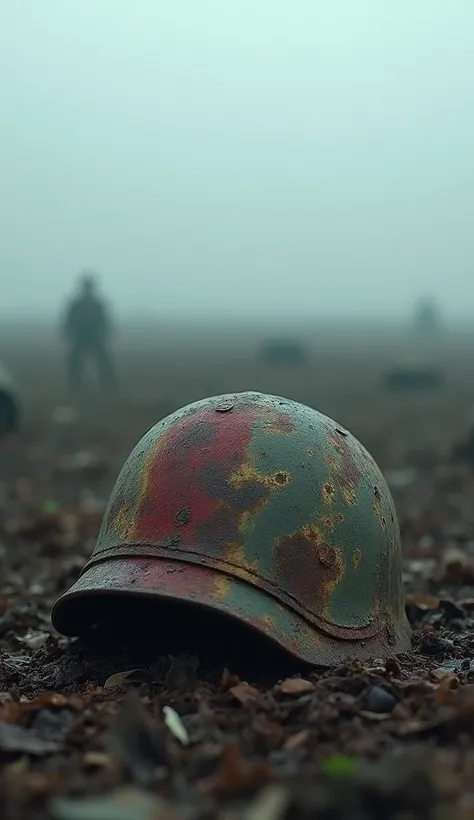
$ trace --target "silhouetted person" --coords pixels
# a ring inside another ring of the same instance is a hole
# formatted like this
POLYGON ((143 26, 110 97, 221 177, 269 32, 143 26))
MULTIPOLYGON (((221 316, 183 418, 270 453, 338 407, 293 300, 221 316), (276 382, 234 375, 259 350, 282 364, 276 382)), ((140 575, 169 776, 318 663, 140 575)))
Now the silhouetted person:
POLYGON ((431 336, 436 334, 439 329, 440 319, 438 309, 435 301, 430 298, 425 298, 418 303, 415 315, 415 324, 418 332, 424 336, 431 336))
POLYGON ((87 361, 92 361, 97 369, 100 381, 104 389, 113 389, 116 385, 116 378, 108 347, 108 343, 110 332, 110 321, 107 309, 103 301, 96 295, 94 277, 85 274, 82 278, 79 294, 73 300, 67 309, 64 326, 64 332, 69 345, 67 362, 69 380, 72 387, 77 388, 82 385, 84 368, 87 361))

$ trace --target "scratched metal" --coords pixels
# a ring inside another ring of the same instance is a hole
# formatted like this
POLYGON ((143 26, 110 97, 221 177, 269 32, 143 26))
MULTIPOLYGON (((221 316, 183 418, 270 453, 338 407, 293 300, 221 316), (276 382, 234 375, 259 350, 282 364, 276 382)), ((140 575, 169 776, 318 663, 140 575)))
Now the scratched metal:
POLYGON ((399 529, 392 497, 380 470, 366 449, 346 430, 326 416, 302 404, 279 397, 250 392, 210 398, 189 405, 156 424, 135 447, 121 471, 107 509, 94 553, 74 587, 54 604, 52 616, 56 629, 67 634, 79 634, 83 625, 73 616, 76 597, 110 592, 154 595, 188 601, 228 613, 261 631, 301 660, 327 665, 348 656, 390 655, 409 648, 409 627, 404 613, 399 529))

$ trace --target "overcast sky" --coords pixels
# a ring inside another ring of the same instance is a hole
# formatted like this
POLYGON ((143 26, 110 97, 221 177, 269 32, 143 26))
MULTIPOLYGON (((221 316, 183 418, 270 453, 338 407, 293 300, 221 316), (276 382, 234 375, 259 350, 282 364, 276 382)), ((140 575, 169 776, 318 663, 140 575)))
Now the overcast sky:
POLYGON ((403 314, 420 294, 434 293, 452 316, 474 312, 474 0, 135 0, 0 0, 1 173, 0 178, 0 310, 57 311, 82 267, 94 268, 119 311, 146 309, 163 315, 252 314, 403 314))

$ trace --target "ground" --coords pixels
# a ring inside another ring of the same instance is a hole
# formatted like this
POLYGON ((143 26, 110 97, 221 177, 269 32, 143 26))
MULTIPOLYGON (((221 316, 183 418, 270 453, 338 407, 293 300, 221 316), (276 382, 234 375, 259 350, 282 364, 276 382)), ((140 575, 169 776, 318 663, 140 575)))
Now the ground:
POLYGON ((308 360, 297 366, 276 367, 261 362, 255 354, 258 332, 254 329, 125 333, 115 345, 123 391, 116 397, 102 397, 95 385, 84 397, 70 397, 64 383, 61 348, 48 332, 31 327, 0 334, 0 357, 14 373, 23 397, 24 425, 20 436, 0 443, 0 816, 5 820, 200 820, 217 817, 227 820, 277 820, 307 818, 474 818, 474 473, 468 463, 449 455, 454 444, 465 434, 474 397, 471 351, 474 339, 458 332, 421 347, 404 331, 307 332, 308 360), (290 669, 273 657, 266 662, 250 640, 238 660, 225 650, 212 658, 197 644, 192 654, 173 653, 171 623, 136 623, 132 640, 121 632, 113 642, 88 645, 62 638, 50 627, 49 610, 57 595, 72 583, 92 551, 104 507, 118 471, 132 446, 155 421, 181 405, 205 395, 254 388, 294 398, 320 409, 350 429, 371 451, 385 473, 396 502, 402 533, 407 612, 413 628, 412 650, 397 659, 325 669, 290 669), (438 391, 406 396, 383 391, 379 378, 397 359, 416 354, 440 365, 447 381, 438 391))

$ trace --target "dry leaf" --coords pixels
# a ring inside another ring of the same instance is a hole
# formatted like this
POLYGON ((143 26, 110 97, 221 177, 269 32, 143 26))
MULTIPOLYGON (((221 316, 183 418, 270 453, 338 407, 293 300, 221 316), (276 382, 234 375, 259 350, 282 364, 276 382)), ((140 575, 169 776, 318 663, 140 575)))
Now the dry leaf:
POLYGON ((437 610, 439 606, 440 601, 439 597, 421 594, 411 594, 406 596, 405 600, 405 604, 408 606, 412 605, 417 607, 422 610, 428 611, 433 610, 437 610))
POLYGON ((455 696, 455 691, 452 685, 452 681, 455 676, 446 676, 441 682, 435 691, 433 697, 436 703, 441 706, 447 706, 453 703, 455 696))
POLYGON ((117 688, 126 688, 129 683, 142 682, 143 673, 147 670, 139 669, 133 669, 131 670, 125 671, 113 674, 104 682, 104 689, 109 690, 117 688))
POLYGON ((430 670, 430 675, 435 681, 439 682, 447 678, 455 677, 451 671, 441 667, 430 670))
POLYGON ((189 737, 186 729, 182 722, 181 718, 175 710, 168 706, 164 706, 162 710, 165 724, 173 735, 184 745, 189 745, 189 737))
POLYGON ((109 768, 113 769, 115 766, 115 762, 111 755, 104 752, 96 751, 90 751, 85 753, 83 760, 84 765, 96 768, 109 768))
POLYGON ((373 722, 383 722, 388 720, 392 718, 392 713, 382 713, 374 712, 366 710, 360 710, 359 715, 373 722))
POLYGON ((240 678, 236 675, 232 674, 227 668, 224 668, 221 679, 221 687, 223 691, 227 691, 236 686, 240 683, 240 678))
POLYGON ((236 685, 231 687, 229 690, 233 697, 245 706, 256 701, 260 698, 260 694, 258 690, 251 686, 246 681, 241 681, 236 685))
POLYGON ((227 742, 222 755, 222 766, 217 775, 200 783, 201 793, 218 795, 235 793, 257 787, 268 782, 272 777, 272 772, 268 764, 258 761, 249 761, 244 758, 237 740, 227 742))
POLYGON ((287 738, 284 744, 284 748, 289 751, 292 751, 300 748, 305 745, 309 738, 310 734, 309 730, 303 729, 287 738))
POLYGON ((298 695, 308 693, 314 691, 314 686, 311 682, 301 678, 288 678, 281 683, 280 690, 283 694, 292 695, 298 695))

